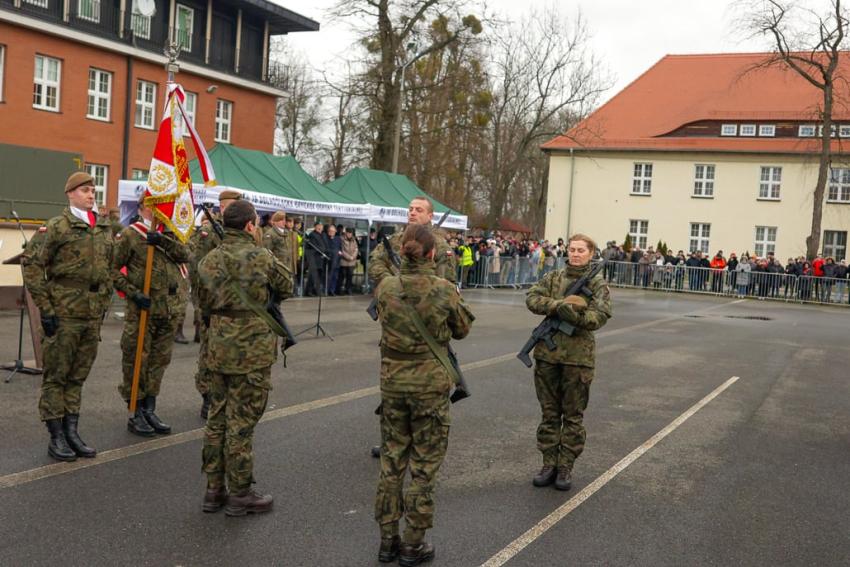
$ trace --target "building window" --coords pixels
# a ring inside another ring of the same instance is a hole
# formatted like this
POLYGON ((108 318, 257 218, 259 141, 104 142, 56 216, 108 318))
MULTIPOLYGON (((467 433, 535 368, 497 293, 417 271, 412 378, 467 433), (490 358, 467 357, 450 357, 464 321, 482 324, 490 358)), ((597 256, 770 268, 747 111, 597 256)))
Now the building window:
POLYGON ((108 166, 104 165, 87 164, 86 167, 87 172, 94 179, 95 193, 95 201, 98 206, 105 206, 106 202, 106 190, 108 178, 108 166))
POLYGON ((737 136, 737 124, 723 124, 721 128, 721 136, 737 136))
POLYGON ((846 258, 847 232, 845 231, 824 231, 823 248, 823 255, 826 257, 833 257, 838 262, 846 258))
POLYGON ((782 171, 782 167, 761 167, 759 191, 758 199, 771 200, 780 200, 780 195, 781 175, 782 171))
POLYGON ((690 252, 700 251, 707 255, 709 252, 710 223, 690 223, 690 252))
POLYGON ((798 137, 815 137, 816 129, 815 125, 808 124, 806 125, 800 125, 798 131, 798 137))
POLYGON ((756 124, 742 124, 740 127, 740 136, 756 136, 756 124))
POLYGON ((763 124, 759 126, 759 136, 768 137, 775 137, 775 125, 763 124))
POLYGON ((59 112, 60 94, 61 64, 60 60, 36 54, 35 59, 34 88, 33 95, 33 107, 39 109, 59 112))
POLYGON ((831 168, 828 190, 827 202, 836 202, 845 203, 850 202, 850 169, 846 168, 831 168))
POLYGON ((131 28, 135 37, 149 40, 151 32, 151 17, 141 14, 138 8, 136 0, 135 2, 134 0, 131 15, 131 28))
POLYGON ((775 245, 776 241, 777 227, 757 226, 755 229, 755 235, 754 252, 756 256, 762 258, 767 255, 775 252, 775 245))
POLYGON ((23 0, 24 3, 42 8, 48 8, 48 0, 23 0))
MULTIPOLYGON (((831 128, 831 137, 836 137, 837 135, 837 125, 832 123, 831 128)), ((817 134, 820 138, 823 134, 823 126, 819 125, 817 130, 817 134)))
POLYGON ((653 165, 650 163, 634 163, 634 173, 632 190, 632 194, 644 195, 648 195, 651 193, 652 171, 653 165))
POLYGON ((647 249, 648 229, 648 220, 629 220, 629 233, 633 246, 636 246, 643 250, 647 249))
POLYGON ((215 123, 215 132, 214 141, 219 142, 230 143, 231 137, 232 111, 233 107, 233 102, 217 100, 215 123))
POLYGON ((89 73, 87 118, 106 121, 110 120, 110 111, 111 89, 112 73, 96 69, 90 68, 89 73))
POLYGON ((141 169, 132 169, 131 176, 131 180, 142 181, 147 181, 149 174, 149 170, 141 169))
POLYGON ((77 0, 78 11, 77 16, 80 19, 96 23, 100 23, 100 0, 77 0))
POLYGON ((4 80, 5 58, 5 45, 0 44, 0 103, 4 100, 4 80))
POLYGON ((192 52, 192 36, 194 17, 194 10, 190 7, 178 4, 177 6, 176 31, 176 39, 183 51, 192 52))
POLYGON ((715 173, 715 165, 701 164, 697 164, 695 167, 695 176, 693 196, 696 197, 713 197, 715 173))
MULTIPOLYGON (((186 97, 183 106, 189 121, 194 127, 196 123, 195 119, 197 100, 197 93, 185 92, 186 97)), ((182 115, 178 115, 175 121, 182 132, 183 136, 188 136, 190 133, 188 129, 183 126, 182 115)))
POLYGON ((839 128, 839 137, 846 138, 846 137, 850 137, 850 125, 840 125, 839 128))
POLYGON ((137 83, 136 98, 135 121, 135 126, 148 129, 154 129, 154 116, 156 96, 156 83, 140 80, 137 83))

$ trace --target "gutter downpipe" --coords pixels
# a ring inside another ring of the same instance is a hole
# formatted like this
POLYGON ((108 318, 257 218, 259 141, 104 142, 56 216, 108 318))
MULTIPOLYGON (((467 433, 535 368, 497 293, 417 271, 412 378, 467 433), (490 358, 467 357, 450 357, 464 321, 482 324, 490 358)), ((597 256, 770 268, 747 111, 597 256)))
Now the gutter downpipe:
POLYGON ((569 191, 567 212, 566 225, 566 238, 571 237, 570 226, 571 213, 574 181, 574 173, 575 163, 574 148, 569 149, 571 164, 571 172, 569 186, 569 191))
POLYGON ((133 59, 131 55, 126 55, 126 71, 127 75, 126 80, 125 112, 124 121, 123 144, 122 163, 122 174, 121 179, 127 179, 130 129, 131 97, 133 82, 133 59))

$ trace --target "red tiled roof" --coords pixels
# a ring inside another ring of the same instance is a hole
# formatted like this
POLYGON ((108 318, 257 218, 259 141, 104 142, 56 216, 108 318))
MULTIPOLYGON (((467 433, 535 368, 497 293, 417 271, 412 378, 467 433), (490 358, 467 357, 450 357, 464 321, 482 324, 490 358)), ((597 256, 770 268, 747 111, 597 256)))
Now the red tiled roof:
MULTIPOLYGON (((542 149, 666 150, 748 152, 807 153, 818 151, 818 140, 811 138, 760 138, 664 136, 684 125, 707 120, 734 122, 753 121, 815 121, 822 101, 822 93, 795 72, 780 65, 756 68, 771 55, 767 53, 741 53, 737 54, 667 55, 570 131, 543 144, 542 149)), ((833 119, 850 121, 850 88, 846 82, 837 81, 833 119)), ((838 74, 850 78, 850 52, 840 62, 838 74)), ((850 152, 850 142, 834 141, 834 151, 850 152)))
POLYGON ((503 217, 498 220, 498 228, 505 231, 529 234, 533 231, 528 227, 516 221, 503 217))

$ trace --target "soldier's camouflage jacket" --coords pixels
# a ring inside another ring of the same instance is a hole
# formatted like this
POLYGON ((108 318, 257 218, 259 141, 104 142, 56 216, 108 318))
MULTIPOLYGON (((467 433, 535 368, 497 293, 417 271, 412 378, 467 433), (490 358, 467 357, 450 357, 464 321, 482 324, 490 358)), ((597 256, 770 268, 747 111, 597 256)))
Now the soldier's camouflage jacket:
POLYGON ((34 301, 43 315, 84 319, 100 319, 109 305, 112 292, 111 261, 113 250, 113 240, 108 217, 98 215, 95 227, 75 217, 67 207, 62 214, 49 220, 41 230, 40 245, 33 245, 24 256, 24 277, 34 301))
POLYGON ((282 231, 270 225, 264 228, 263 239, 263 246, 267 249, 291 271, 293 266, 291 246, 291 240, 286 231, 282 231))
POLYGON ((452 339, 462 339, 469 333, 474 317, 453 284, 436 275, 434 263, 428 260, 413 263, 404 259, 400 276, 385 277, 376 290, 377 307, 382 328, 381 346, 382 350, 381 387, 384 392, 402 393, 447 392, 452 386, 451 377, 435 356, 427 357, 431 350, 414 325, 402 302, 406 302, 417 311, 429 332, 439 345, 444 346, 452 339), (399 356, 387 355, 388 350, 414 356, 409 360, 401 360, 399 356), (423 358, 413 358, 418 355, 423 358))
POLYGON ((590 270, 590 265, 582 267, 575 267, 568 265, 564 268, 547 274, 528 291, 526 303, 529 310, 539 315, 553 314, 559 309, 567 311, 570 318, 567 322, 575 325, 577 332, 571 337, 559 332, 555 332, 554 339, 557 348, 552 351, 543 343, 539 341, 534 350, 534 358, 551 363, 572 365, 593 368, 595 364, 595 339, 593 332, 603 326, 612 315, 612 307, 608 288, 601 274, 597 274, 589 283, 593 296, 585 310, 578 312, 568 305, 564 305, 560 302, 566 295, 566 291, 572 283, 590 270))
MULTIPOLYGON (((441 231, 434 229, 432 225, 427 225, 433 229, 436 242, 436 253, 435 257, 436 267, 436 275, 452 282, 456 282, 456 260, 453 250, 446 241, 441 231)), ((368 273, 369 277, 376 287, 385 277, 397 275, 397 270, 385 250, 383 243, 377 245, 370 255, 368 273)), ((401 249, 401 242, 404 230, 400 230, 388 237, 391 247, 400 257, 401 249)))
MULTIPOLYGON (((200 284, 198 280, 198 266, 201 260, 212 250, 221 244, 221 240, 209 224, 203 224, 195 230, 190 238, 189 245, 190 254, 189 265, 190 284, 192 291, 192 298, 193 304, 197 304, 198 300, 197 294, 200 288, 200 284)), ((220 224, 221 220, 220 215, 216 213, 212 215, 220 224)))
POLYGON ((267 250, 256 245, 253 236, 243 231, 226 228, 224 241, 201 260, 198 270, 200 304, 204 314, 210 315, 210 325, 208 331, 208 353, 207 366, 213 372, 225 374, 244 374, 270 366, 276 359, 276 335, 261 318, 250 312, 250 308, 241 301, 230 282, 235 281, 255 303, 265 307, 269 297, 269 286, 281 298, 290 297, 292 290, 292 279, 285 267, 267 250))
MULTIPOLYGON (((187 246, 178 241, 172 233, 167 232, 162 235, 161 245, 155 247, 150 288, 151 308, 148 315, 153 318, 168 318, 179 315, 185 307, 182 294, 178 292, 183 278, 179 265, 189 261, 189 250, 187 246)), ((124 229, 116 239, 116 245, 112 263, 115 288, 125 293, 128 297, 137 292, 142 293, 143 287, 147 256, 146 230, 141 223, 137 223, 124 229), (127 269, 126 276, 120 271, 125 265, 127 269)), ((127 301, 127 317, 130 321, 138 317, 138 309, 132 301, 127 301)))

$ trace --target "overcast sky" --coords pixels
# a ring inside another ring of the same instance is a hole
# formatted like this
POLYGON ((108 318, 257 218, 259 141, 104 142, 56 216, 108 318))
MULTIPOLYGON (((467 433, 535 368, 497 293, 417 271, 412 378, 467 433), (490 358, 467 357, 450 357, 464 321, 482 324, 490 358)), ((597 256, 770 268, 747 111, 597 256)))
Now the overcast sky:
MULTIPOLYGON (((735 11, 731 8, 732 0, 562 0, 557 3, 564 15, 574 14, 577 9, 581 11, 591 31, 593 50, 615 77, 615 86, 602 97, 610 98, 666 54, 734 52, 763 50, 766 44, 740 38, 734 28, 735 11)), ((319 22, 321 26, 320 32, 296 33, 288 35, 289 44, 304 54, 316 69, 331 69, 344 59, 355 39, 345 22, 330 22, 325 10, 334 4, 334 0, 273 0, 280 5, 319 22)), ((543 8, 552 0, 488 0, 488 8, 509 20, 518 19, 532 7, 543 8)))

